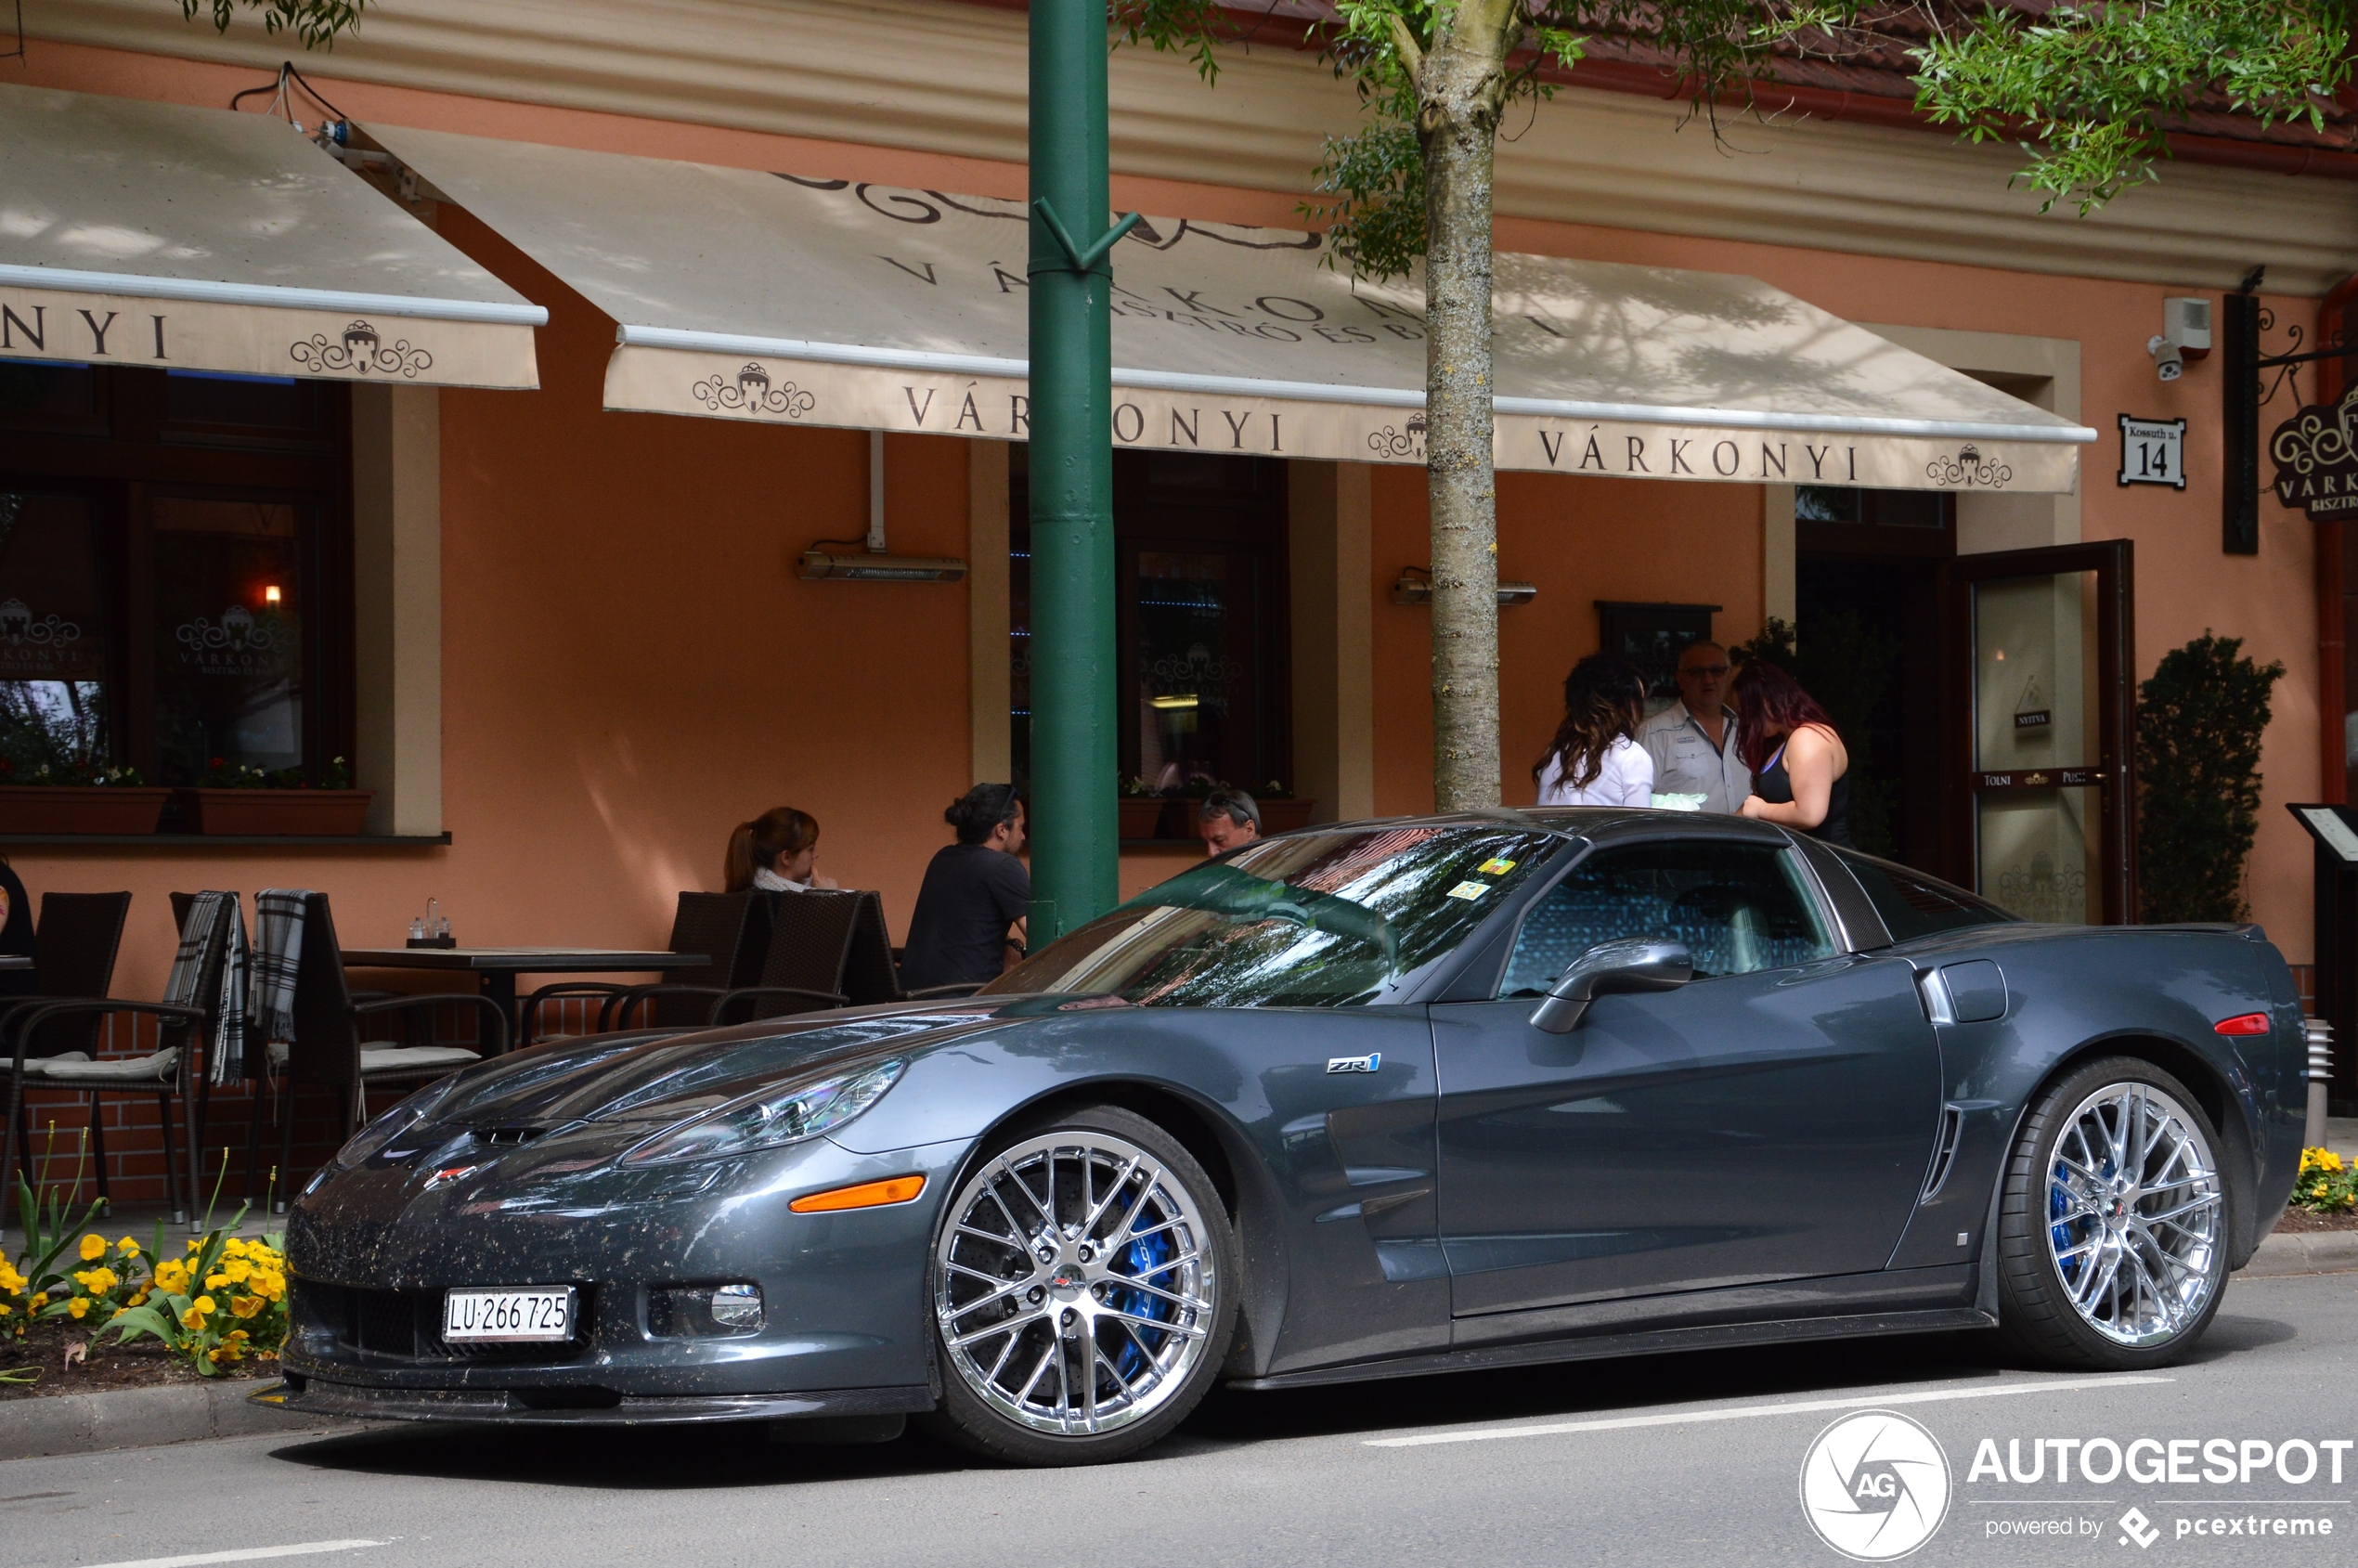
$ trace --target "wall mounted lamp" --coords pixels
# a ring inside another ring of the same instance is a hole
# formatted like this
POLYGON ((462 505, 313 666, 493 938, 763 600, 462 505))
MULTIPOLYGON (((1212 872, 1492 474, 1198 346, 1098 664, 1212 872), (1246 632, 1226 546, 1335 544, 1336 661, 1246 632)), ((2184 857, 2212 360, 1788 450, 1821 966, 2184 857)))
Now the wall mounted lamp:
POLYGON ((853 551, 837 548, 850 541, 819 540, 802 553, 799 576, 803 580, 921 581, 960 581, 967 570, 964 559, 894 555, 887 550, 884 516, 884 443, 882 431, 869 432, 868 530, 862 549, 853 551))
MULTIPOLYGON (((1411 566, 1404 568, 1393 588, 1393 602, 1397 604, 1430 604, 1432 596, 1431 576, 1429 567, 1411 566)), ((1528 603, 1536 597, 1537 589, 1533 583, 1515 581, 1500 581, 1496 588, 1496 602, 1503 606, 1528 603)))

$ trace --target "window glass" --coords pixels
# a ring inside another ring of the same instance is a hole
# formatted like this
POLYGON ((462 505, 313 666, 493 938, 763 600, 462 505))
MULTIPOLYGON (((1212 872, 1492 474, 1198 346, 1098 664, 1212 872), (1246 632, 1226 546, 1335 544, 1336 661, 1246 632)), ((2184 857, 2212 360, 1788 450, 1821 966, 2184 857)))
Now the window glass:
POLYGON ((155 701, 157 743, 162 783, 188 785, 203 778, 215 762, 275 771, 298 767, 304 759, 300 513, 294 506, 271 502, 159 497, 153 510, 155 701))
POLYGON ((1939 932, 2010 921, 2015 918, 2002 909, 1966 891, 1885 862, 1851 852, 1836 850, 1872 902, 1896 943, 1939 932))
POLYGON ((1224 782, 1231 776, 1232 736, 1248 667, 1234 646, 1239 608, 1250 606, 1251 561, 1211 552, 1140 550, 1134 591, 1139 636, 1134 659, 1139 743, 1137 774, 1156 792, 1179 793, 1194 781, 1224 782))
POLYGON ((179 370, 168 371, 166 418, 175 423, 193 423, 280 430, 306 430, 312 422, 302 388, 292 378, 179 370))
POLYGON ((1548 834, 1419 825, 1371 831, 1305 834, 1263 842, 1183 874, 1056 942, 984 989, 990 993, 1056 992, 1113 993, 1146 1005, 1341 1006, 1377 1004, 1406 993, 1564 842, 1548 834))
POLYGON ((91 416, 97 412, 97 377, 88 366, 0 358, 0 420, 38 424, 57 420, 91 416))
POLYGON ((102 601, 92 505, 83 497, 0 492, 0 758, 6 763, 6 783, 84 782, 68 774, 110 761, 106 718, 108 642, 101 615, 102 601))
POLYGON ((1714 843, 1652 843, 1594 852, 1528 913, 1501 984, 1501 996, 1543 995, 1574 958, 1600 941, 1649 936, 1681 942, 1690 950, 1697 978, 1790 966, 1831 956, 1837 952, 1789 851, 1762 845, 1714 843))

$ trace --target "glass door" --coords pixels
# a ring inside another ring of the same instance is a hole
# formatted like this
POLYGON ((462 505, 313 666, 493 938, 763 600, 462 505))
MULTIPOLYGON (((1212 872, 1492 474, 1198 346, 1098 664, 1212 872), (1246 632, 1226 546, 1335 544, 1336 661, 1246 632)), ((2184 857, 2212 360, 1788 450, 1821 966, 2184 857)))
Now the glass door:
POLYGON ((2066 924, 2122 923, 2134 919, 2131 745, 2133 650, 2131 545, 2124 541, 1960 557, 1950 570, 1953 628, 1963 646, 1951 646, 1951 688, 1962 700, 1955 721, 1951 873, 1988 898, 2027 919, 2066 924))

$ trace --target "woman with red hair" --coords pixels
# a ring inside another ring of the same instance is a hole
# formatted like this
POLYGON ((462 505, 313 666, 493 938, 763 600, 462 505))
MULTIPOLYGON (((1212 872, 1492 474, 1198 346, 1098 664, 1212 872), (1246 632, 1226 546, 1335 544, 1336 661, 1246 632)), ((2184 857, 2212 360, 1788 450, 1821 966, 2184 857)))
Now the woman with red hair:
POLYGON ((1847 826, 1847 752, 1828 714, 1790 674, 1780 667, 1756 659, 1743 667, 1730 688, 1738 719, 1738 751, 1754 773, 1754 795, 1742 803, 1740 814, 1802 830, 1824 841, 1854 848, 1847 826))

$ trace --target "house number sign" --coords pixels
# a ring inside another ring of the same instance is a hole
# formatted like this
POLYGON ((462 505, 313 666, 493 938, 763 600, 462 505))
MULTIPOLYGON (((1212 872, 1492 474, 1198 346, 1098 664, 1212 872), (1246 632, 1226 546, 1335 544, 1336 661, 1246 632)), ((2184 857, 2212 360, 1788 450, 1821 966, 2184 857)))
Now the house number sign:
POLYGON ((2117 481, 2119 486, 2142 485, 2164 485, 2182 490, 2187 486, 2182 456, 2187 420, 2148 420, 2123 414, 2118 416, 2121 440, 2120 464, 2117 481))

